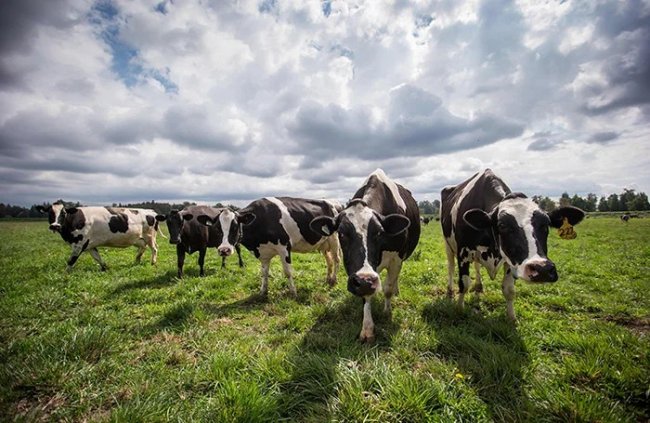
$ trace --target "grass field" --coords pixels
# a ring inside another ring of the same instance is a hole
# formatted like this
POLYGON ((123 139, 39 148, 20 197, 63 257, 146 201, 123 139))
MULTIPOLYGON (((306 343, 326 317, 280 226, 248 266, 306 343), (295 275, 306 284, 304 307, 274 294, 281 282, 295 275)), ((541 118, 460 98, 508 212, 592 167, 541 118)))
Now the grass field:
POLYGON ((151 267, 146 253, 142 265, 132 265, 135 249, 101 251, 110 269, 103 274, 89 255, 83 255, 70 275, 63 272, 70 248, 42 222, 0 222, 0 420, 44 421, 316 421, 534 421, 650 421, 650 219, 635 219, 626 224, 615 218, 587 219, 577 227, 578 239, 564 242, 553 232, 549 239, 550 257, 557 263, 561 281, 550 285, 529 285, 518 280, 515 306, 519 321, 516 327, 507 322, 499 280, 487 281, 481 306, 472 299, 463 313, 445 299, 446 267, 440 228, 436 221, 425 227, 415 256, 404 265, 400 282, 401 295, 394 300, 392 321, 383 314, 383 297, 378 295, 373 303, 377 340, 373 346, 356 342, 362 316, 361 301, 347 292, 344 271, 339 272, 339 284, 331 290, 324 284, 325 262, 318 254, 294 255, 298 299, 290 298, 278 260, 274 259, 267 301, 257 297, 259 264, 247 251, 244 257, 247 266, 240 270, 232 258, 222 271, 215 251, 208 252, 206 278, 198 278, 197 254, 186 259, 186 278, 175 279, 175 249, 161 238, 159 265, 151 267))

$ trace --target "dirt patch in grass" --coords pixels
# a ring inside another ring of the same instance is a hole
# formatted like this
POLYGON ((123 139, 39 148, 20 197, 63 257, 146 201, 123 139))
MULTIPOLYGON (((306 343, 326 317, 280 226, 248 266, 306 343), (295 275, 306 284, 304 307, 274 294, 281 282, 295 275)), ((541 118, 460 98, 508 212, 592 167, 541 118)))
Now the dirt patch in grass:
POLYGON ((15 405, 14 412, 16 417, 24 418, 28 420, 37 421, 50 421, 53 411, 65 405, 65 398, 59 393, 53 395, 41 394, 34 396, 25 397, 19 400, 15 405))
POLYGON ((648 336, 650 333, 650 317, 637 317, 626 315, 608 315, 603 317, 604 321, 612 322, 618 325, 625 327, 629 330, 638 335, 643 336, 648 336))

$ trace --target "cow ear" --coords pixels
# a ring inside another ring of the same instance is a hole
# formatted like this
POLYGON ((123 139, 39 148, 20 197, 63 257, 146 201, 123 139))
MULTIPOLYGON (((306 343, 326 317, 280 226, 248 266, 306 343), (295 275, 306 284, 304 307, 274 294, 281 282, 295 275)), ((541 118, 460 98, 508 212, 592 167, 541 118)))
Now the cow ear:
POLYGON ((78 208, 74 207, 69 207, 71 208, 66 208, 65 210, 67 214, 75 214, 78 210, 78 208))
POLYGON ((197 221, 206 226, 211 226, 217 221, 215 220, 214 220, 207 215, 200 215, 198 216, 197 217, 197 221))
POLYGON ((564 218, 567 218, 569 224, 574 226, 581 222, 585 216, 585 212, 580 209, 572 206, 567 206, 556 209, 549 213, 549 217, 551 221, 551 226, 556 228, 560 228, 562 226, 564 218))
POLYGON ((193 219, 194 216, 190 213, 185 213, 187 214, 183 214, 182 218, 186 221, 188 221, 192 219, 193 219))
POLYGON ((382 218, 381 221, 382 226, 387 235, 392 236, 398 235, 406 230, 410 225, 410 220, 406 217, 402 215, 398 214, 391 214, 382 218))
POLYGON ((316 233, 322 236, 326 237, 331 235, 338 229, 335 221, 332 217, 326 216, 320 216, 311 220, 309 224, 311 230, 316 233))
POLYGON ((256 215, 254 213, 250 212, 243 212, 245 213, 238 214, 238 222, 245 226, 250 225, 256 219, 256 215))
POLYGON ((476 208, 466 211, 463 215, 463 219, 469 226, 478 231, 487 230, 492 224, 490 216, 484 211, 480 209, 476 208))
POLYGON ((162 215, 158 214, 160 215, 156 215, 155 219, 158 221, 164 221, 168 218, 167 217, 166 215, 162 215))

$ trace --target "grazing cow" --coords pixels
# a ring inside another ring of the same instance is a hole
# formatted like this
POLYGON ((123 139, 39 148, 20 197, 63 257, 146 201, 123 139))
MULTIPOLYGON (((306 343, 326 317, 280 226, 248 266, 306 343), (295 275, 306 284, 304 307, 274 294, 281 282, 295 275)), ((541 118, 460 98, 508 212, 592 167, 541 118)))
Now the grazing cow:
POLYGON ((399 293, 398 278, 403 263, 413 252, 419 240, 420 230, 419 209, 411 194, 407 189, 388 178, 380 168, 371 174, 349 202, 347 206, 336 218, 325 216, 312 220, 311 226, 314 231, 323 235, 338 233, 343 252, 344 264, 348 277, 348 290, 353 294, 363 298, 363 322, 359 340, 371 342, 374 340, 374 324, 371 313, 371 296, 380 288, 380 271, 387 268, 387 276, 383 284, 385 303, 385 312, 391 313, 391 297, 399 293))
POLYGON ((499 266, 503 263, 504 271, 502 291, 507 303, 507 317, 515 321, 514 303, 514 280, 520 278, 529 282, 555 282, 559 278, 554 264, 547 256, 547 239, 549 227, 561 228, 565 218, 570 225, 576 225, 584 218, 584 211, 574 207, 563 207, 546 214, 538 205, 521 193, 513 193, 505 183, 489 169, 475 175, 458 185, 444 188, 441 194, 441 223, 445 241, 448 266, 448 297, 453 299, 454 259, 458 261, 459 306, 463 307, 464 297, 471 283, 469 273, 470 263, 474 263, 476 274, 475 292, 482 292, 480 273, 481 265, 486 268, 491 279, 495 278, 499 266))
POLYGON ((627 223, 629 220, 631 216, 628 214, 624 214, 620 216, 620 218, 622 221, 627 223))
POLYGON ((71 270, 81 253, 88 251, 104 272, 107 268, 96 247, 123 247, 134 246, 139 247, 135 260, 138 264, 147 246, 152 250, 151 264, 155 264, 157 259, 157 251, 156 236, 158 225, 155 219, 155 211, 147 209, 116 208, 110 207, 73 207, 65 208, 63 204, 58 203, 48 207, 38 206, 37 210, 48 215, 49 229, 60 234, 63 239, 71 245, 72 253, 67 263, 67 271, 71 270))
POLYGON ((430 223, 431 219, 430 217, 424 217, 423 219, 422 217, 422 222, 425 226, 429 224, 427 223, 430 223))
POLYGON ((339 202, 285 197, 266 197, 254 201, 243 209, 236 212, 225 211, 217 218, 207 215, 202 215, 197 218, 200 222, 208 226, 217 226, 223 234, 223 240, 219 248, 220 253, 227 255, 232 254, 233 244, 232 240, 237 239, 241 226, 241 243, 261 261, 262 276, 260 294, 265 297, 268 292, 268 281, 270 260, 277 255, 281 257, 284 273, 287 278, 291 294, 295 296, 296 292, 292 274, 291 253, 304 253, 318 250, 325 256, 327 264, 327 281, 331 287, 335 285, 339 262, 339 244, 336 236, 317 234, 311 231, 309 224, 314 218, 322 216, 334 217, 341 208, 339 202))
MULTIPOLYGON (((199 251, 198 263, 200 268, 200 276, 205 276, 204 265, 207 248, 220 246, 223 236, 219 227, 209 228, 199 222, 196 218, 201 215, 207 215, 214 219, 224 213, 230 213, 230 209, 216 208, 205 206, 189 206, 180 211, 174 209, 167 215, 157 215, 155 220, 166 221, 170 236, 169 243, 176 245, 178 277, 182 279, 185 254, 190 254, 199 251)), ((231 237, 231 242, 238 255, 239 266, 243 267, 238 237, 231 237)), ((222 268, 224 268, 226 256, 218 247, 219 252, 222 257, 222 268)))

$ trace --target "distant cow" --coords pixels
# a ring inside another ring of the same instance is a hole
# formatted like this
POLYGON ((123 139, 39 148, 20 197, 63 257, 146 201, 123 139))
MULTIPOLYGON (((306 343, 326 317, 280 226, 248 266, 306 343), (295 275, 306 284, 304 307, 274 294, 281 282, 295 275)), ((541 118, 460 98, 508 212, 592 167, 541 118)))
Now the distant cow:
POLYGON ((359 340, 371 342, 374 338, 374 324, 371 313, 370 297, 380 288, 380 272, 387 268, 387 277, 383 284, 385 303, 385 312, 391 313, 391 297, 399 293, 398 279, 402 264, 413 252, 419 240, 420 230, 419 209, 411 194, 407 189, 388 178, 381 169, 377 169, 367 179, 350 201, 345 209, 336 217, 325 216, 314 219, 311 223, 312 229, 324 236, 338 232, 343 254, 345 268, 348 275, 348 290, 355 295, 363 298, 363 322, 359 340))
POLYGON ((311 231, 309 224, 314 218, 322 216, 334 217, 341 208, 338 202, 286 197, 266 197, 254 201, 244 208, 236 212, 228 211, 221 214, 218 219, 205 214, 196 219, 208 226, 217 226, 224 235, 222 244, 218 247, 220 251, 227 255, 232 254, 233 244, 231 240, 238 238, 241 224, 241 243, 261 261, 262 276, 260 294, 266 296, 268 292, 268 281, 270 260, 278 254, 281 258, 284 272, 288 280, 290 292, 295 296, 296 290, 293 279, 291 261, 291 253, 304 253, 318 250, 325 256, 327 264, 327 281, 332 287, 336 282, 336 275, 339 265, 339 244, 336 236, 318 234, 311 231))
POLYGON ((38 206, 37 210, 48 215, 49 229, 60 234, 63 239, 71 245, 72 253, 67 263, 67 271, 71 270, 81 253, 87 250, 103 270, 107 269, 96 247, 121 247, 135 246, 139 248, 134 261, 139 262, 147 246, 152 250, 151 264, 155 264, 157 259, 157 252, 156 235, 158 227, 155 217, 156 213, 152 210, 146 209, 115 208, 111 207, 75 207, 65 208, 63 204, 58 203, 48 207, 38 206))
POLYGON ((222 268, 225 267, 226 256, 232 254, 232 250, 228 255, 224 253, 220 246, 225 242, 229 240, 238 255, 239 267, 243 266, 238 238, 229 236, 221 232, 219 227, 209 228, 199 222, 196 218, 201 215, 206 215, 214 219, 225 213, 230 213, 230 209, 218 208, 206 206, 189 206, 180 211, 174 209, 167 215, 157 215, 155 220, 166 221, 170 237, 170 243, 176 245, 178 277, 182 279, 185 254, 192 254, 197 251, 199 252, 198 262, 201 276, 205 276, 204 265, 207 248, 214 247, 218 249, 222 259, 222 268))
POLYGON ((629 221, 630 217, 630 215, 628 214, 624 214, 620 216, 620 218, 622 221, 627 223, 629 221))
POLYGON ((431 218, 429 217, 423 217, 421 220, 422 222, 425 226, 428 225, 429 222, 430 224, 431 218))
POLYGON ((470 263, 474 263, 476 274, 476 293, 482 292, 480 265, 486 268, 491 279, 495 278, 499 266, 503 263, 504 271, 502 291, 507 303, 507 317, 515 321, 514 303, 514 281, 518 278, 531 282, 555 282, 559 278, 554 264, 547 256, 547 239, 549 227, 561 228, 565 217, 570 225, 577 225, 584 218, 584 211, 574 207, 563 207, 546 214, 538 205, 521 193, 513 193, 505 183, 489 169, 475 175, 458 185, 444 188, 442 192, 441 224, 445 240, 448 265, 448 297, 453 298, 454 258, 458 261, 459 306, 463 307, 464 297, 471 283, 469 273, 470 263))

